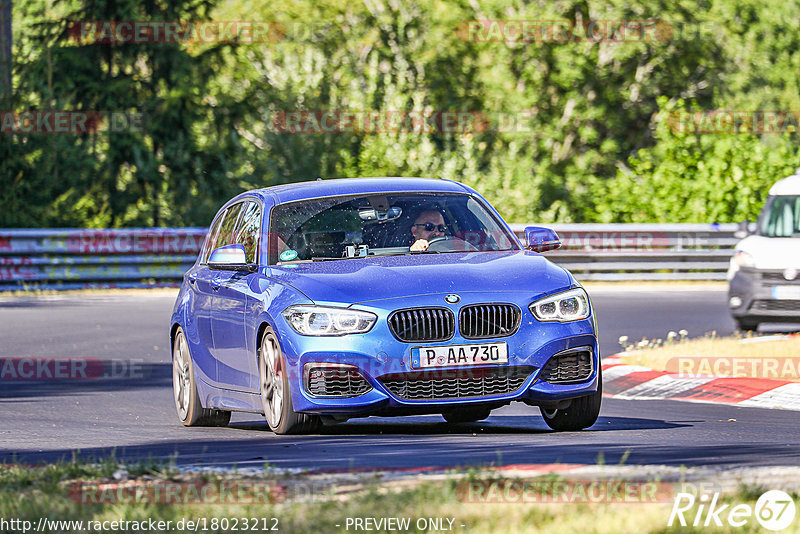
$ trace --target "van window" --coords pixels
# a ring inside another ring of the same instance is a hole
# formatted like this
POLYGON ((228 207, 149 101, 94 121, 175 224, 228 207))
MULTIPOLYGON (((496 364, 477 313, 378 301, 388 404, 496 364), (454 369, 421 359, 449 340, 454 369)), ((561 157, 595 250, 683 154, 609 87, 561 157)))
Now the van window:
POLYGON ((800 196, 773 196, 769 201, 765 208, 761 224, 760 234, 767 237, 787 237, 800 236, 800 196))

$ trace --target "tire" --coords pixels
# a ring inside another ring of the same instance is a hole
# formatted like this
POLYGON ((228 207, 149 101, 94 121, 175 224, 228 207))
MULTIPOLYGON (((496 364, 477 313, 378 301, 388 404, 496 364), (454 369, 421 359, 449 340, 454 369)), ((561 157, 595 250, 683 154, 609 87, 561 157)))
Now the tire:
POLYGON ((186 426, 227 426, 231 417, 230 411, 203 408, 199 398, 192 360, 182 328, 178 327, 173 342, 173 395, 179 419, 186 426))
POLYGON ((290 386, 285 361, 276 336, 271 328, 267 326, 262 337, 258 352, 259 382, 259 389, 265 418, 270 429, 278 435, 308 433, 319 428, 321 424, 319 416, 296 413, 293 409, 290 386))
POLYGON ((573 399, 569 407, 562 409, 557 409, 550 411, 540 408, 543 417, 545 422, 551 429, 559 431, 575 431, 584 429, 592 426, 596 421, 599 415, 602 397, 602 375, 598 375, 598 391, 590 395, 573 399))
POLYGON ((744 318, 736 318, 735 321, 739 330, 744 332, 755 331, 758 329, 759 322, 748 320, 744 318))
POLYGON ((485 408, 459 408, 448 412, 444 412, 442 415, 446 422, 453 424, 475 422, 486 419, 490 416, 491 409, 485 408))

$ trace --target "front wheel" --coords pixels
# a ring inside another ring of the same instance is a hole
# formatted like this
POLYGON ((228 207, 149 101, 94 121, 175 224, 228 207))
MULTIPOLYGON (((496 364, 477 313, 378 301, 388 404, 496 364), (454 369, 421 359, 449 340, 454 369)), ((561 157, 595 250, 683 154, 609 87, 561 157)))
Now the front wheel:
POLYGON ((203 408, 199 398, 193 364, 182 328, 178 328, 173 341, 173 387, 175 403, 179 418, 185 426, 227 426, 231 417, 230 411, 203 408))
POLYGON ((743 332, 757 331, 759 323, 755 321, 749 320, 742 318, 737 318, 735 319, 738 329, 743 332))
POLYGON ((597 392, 589 395, 573 399, 568 408, 548 410, 540 408, 542 414, 545 422, 551 429, 561 431, 575 431, 584 429, 592 426, 598 418, 601 404, 602 394, 602 375, 598 374, 598 388, 597 392))
POLYGON ((299 434, 313 431, 320 426, 320 418, 317 416, 297 413, 293 410, 291 394, 286 364, 276 337, 272 329, 268 327, 264 332, 259 350, 259 375, 260 393, 265 417, 270 429, 277 434, 299 434))

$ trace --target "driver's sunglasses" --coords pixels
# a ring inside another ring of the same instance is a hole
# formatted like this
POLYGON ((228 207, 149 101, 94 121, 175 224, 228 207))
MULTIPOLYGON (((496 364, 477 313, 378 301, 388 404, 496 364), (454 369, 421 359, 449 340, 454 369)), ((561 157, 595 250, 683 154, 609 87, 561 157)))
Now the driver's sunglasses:
POLYGON ((446 225, 442 224, 436 225, 432 223, 415 223, 414 226, 423 226, 426 231, 431 232, 435 230, 439 232, 444 233, 447 229, 446 225))

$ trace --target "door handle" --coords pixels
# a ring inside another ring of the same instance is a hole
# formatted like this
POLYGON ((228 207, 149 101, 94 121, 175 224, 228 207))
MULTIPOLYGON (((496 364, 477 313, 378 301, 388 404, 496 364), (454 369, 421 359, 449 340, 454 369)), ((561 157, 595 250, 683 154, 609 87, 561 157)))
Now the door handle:
POLYGON ((220 289, 221 283, 220 281, 215 279, 216 280, 212 280, 211 284, 212 290, 216 292, 217 291, 220 289))
POLYGON ((188 280, 192 285, 196 285, 197 274, 196 273, 192 273, 187 276, 188 280))

